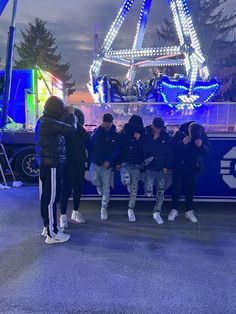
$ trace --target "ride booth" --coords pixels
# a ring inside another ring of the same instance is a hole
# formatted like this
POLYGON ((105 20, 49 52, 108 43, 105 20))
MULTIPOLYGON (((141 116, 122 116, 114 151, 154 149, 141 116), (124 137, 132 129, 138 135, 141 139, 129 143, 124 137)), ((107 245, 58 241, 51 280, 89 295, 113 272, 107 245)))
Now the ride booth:
MULTIPOLYGON (((35 69, 23 70, 13 70, 12 75, 12 84, 10 98, 9 102, 8 111, 9 118, 13 120, 13 124, 7 126, 10 127, 14 125, 14 123, 25 125, 25 128, 33 128, 35 125, 38 118, 42 115, 43 109, 45 102, 50 95, 54 95, 64 99, 63 83, 57 78, 48 72, 42 70, 38 68, 35 69)), ((0 109, 2 106, 2 102, 3 86, 5 71, 1 69, 0 74, 0 109)))

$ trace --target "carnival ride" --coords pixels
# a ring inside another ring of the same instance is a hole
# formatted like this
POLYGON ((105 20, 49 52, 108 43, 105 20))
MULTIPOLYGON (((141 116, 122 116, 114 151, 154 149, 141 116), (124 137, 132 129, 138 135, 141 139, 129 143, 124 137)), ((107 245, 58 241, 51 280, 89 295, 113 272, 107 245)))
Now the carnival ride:
POLYGON ((219 82, 215 78, 211 78, 205 57, 202 51, 201 47, 188 7, 186 0, 168 0, 173 16, 179 42, 178 46, 147 48, 143 48, 143 42, 147 26, 152 3, 152 0, 142 0, 142 4, 132 48, 128 49, 113 50, 113 44, 123 24, 135 1, 136 0, 125 0, 103 43, 100 51, 94 60, 90 68, 90 81, 88 87, 95 102, 100 103, 109 103, 132 102, 142 101, 143 102, 163 102, 178 109, 193 109, 212 99, 216 94, 220 86, 219 82), (126 81, 122 84, 119 79, 112 78, 108 75, 101 75, 101 68, 104 62, 107 62, 123 66, 128 69, 126 81), (147 67, 153 67, 158 70, 156 75, 147 82, 136 80, 136 74, 138 69, 146 68, 147 67), (163 74, 161 69, 168 67, 175 67, 178 66, 185 66, 185 74, 176 74, 172 77, 163 74))

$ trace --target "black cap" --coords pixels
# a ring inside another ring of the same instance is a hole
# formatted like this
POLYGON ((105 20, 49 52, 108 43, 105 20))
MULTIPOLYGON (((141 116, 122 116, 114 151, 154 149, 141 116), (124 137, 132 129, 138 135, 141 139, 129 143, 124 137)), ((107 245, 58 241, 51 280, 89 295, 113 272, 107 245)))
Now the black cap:
POLYGON ((164 122, 162 118, 160 117, 155 117, 152 122, 153 126, 158 129, 162 129, 164 126, 164 122))
POLYGON ((114 118, 112 114, 110 113, 105 113, 103 116, 103 122, 108 122, 113 123, 114 118))
POLYGON ((52 96, 47 99, 47 100, 44 107, 44 114, 46 114, 56 119, 61 119, 66 113, 66 106, 62 99, 56 96, 52 96))

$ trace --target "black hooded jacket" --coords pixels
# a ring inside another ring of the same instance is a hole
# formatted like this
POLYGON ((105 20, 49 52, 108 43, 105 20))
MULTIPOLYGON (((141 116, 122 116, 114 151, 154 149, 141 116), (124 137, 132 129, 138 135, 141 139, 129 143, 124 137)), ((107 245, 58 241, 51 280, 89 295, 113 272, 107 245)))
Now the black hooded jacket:
POLYGON ((189 127, 192 122, 189 122, 182 125, 181 126, 178 132, 174 135, 173 140, 173 168, 178 170, 183 168, 191 172, 193 171, 197 173, 203 171, 203 155, 210 151, 210 144, 207 135, 204 131, 203 126, 202 129, 201 135, 200 137, 202 141, 202 146, 198 148, 193 139, 186 145, 183 144, 183 140, 188 134, 189 127))
POLYGON ((67 119, 67 124, 60 121, 46 113, 44 113, 42 117, 38 121, 35 129, 36 139, 36 152, 39 166, 46 167, 51 167, 53 168, 65 162, 66 158, 65 136, 72 136, 76 133, 76 129, 75 116, 70 113, 67 119))
POLYGON ((91 139, 90 136, 84 128, 80 123, 77 123, 77 128, 76 133, 72 136, 66 137, 66 144, 67 162, 80 164, 80 163, 84 164, 88 161, 88 157, 91 151, 92 145, 91 139))
POLYGON ((99 126, 94 132, 91 139, 92 139, 92 143, 91 162, 97 164, 95 165, 101 166, 105 161, 109 162, 111 167, 116 165, 117 163, 117 158, 119 151, 119 135, 116 130, 116 126, 112 125, 111 129, 107 132, 103 127, 99 126))
POLYGON ((123 129, 120 135, 120 153, 119 162, 120 164, 125 163, 140 165, 144 162, 144 153, 143 149, 144 137, 145 130, 143 127, 134 125, 129 123, 128 123, 126 124, 125 124, 123 129), (134 137, 134 133, 139 133, 141 136, 139 140, 138 140, 134 137))
POLYGON ((153 170, 158 171, 162 171, 164 167, 168 169, 172 168, 172 145, 170 137, 165 128, 161 131, 159 138, 155 139, 153 138, 152 127, 147 125, 146 130, 144 146, 144 156, 145 160, 151 157, 153 157, 153 158, 145 167, 145 169, 153 170))

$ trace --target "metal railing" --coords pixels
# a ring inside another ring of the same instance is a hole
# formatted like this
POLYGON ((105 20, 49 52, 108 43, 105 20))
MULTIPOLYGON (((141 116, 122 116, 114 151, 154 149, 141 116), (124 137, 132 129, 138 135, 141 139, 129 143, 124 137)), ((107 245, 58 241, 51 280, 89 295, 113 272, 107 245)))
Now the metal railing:
POLYGON ((91 130, 100 124, 104 113, 109 112, 114 115, 116 125, 121 128, 133 114, 138 114, 142 116, 144 124, 147 125, 151 124, 152 119, 156 116, 161 116, 168 127, 173 128, 178 126, 185 122, 191 121, 195 121, 202 124, 208 132, 236 132, 236 102, 215 102, 207 103, 207 105, 200 106, 201 104, 196 103, 193 105, 201 107, 191 110, 190 109, 180 110, 175 109, 176 103, 172 103, 172 108, 166 103, 146 103, 138 102, 136 103, 116 103, 96 104, 80 103, 74 104, 74 106, 80 108, 85 114, 86 127, 91 130))

